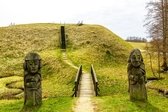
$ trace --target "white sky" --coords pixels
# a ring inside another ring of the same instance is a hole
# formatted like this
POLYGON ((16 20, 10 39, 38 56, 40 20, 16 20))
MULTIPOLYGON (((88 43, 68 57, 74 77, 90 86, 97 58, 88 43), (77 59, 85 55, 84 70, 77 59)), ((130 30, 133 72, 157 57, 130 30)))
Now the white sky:
POLYGON ((145 9, 146 3, 150 1, 151 0, 0 0, 0 26, 7 26, 12 22, 16 24, 39 23, 78 23, 78 21, 83 21, 84 24, 97 24, 102 25, 106 27, 124 39, 129 36, 135 36, 146 37, 147 34, 145 32, 146 28, 143 27, 145 18, 146 13, 147 15, 147 10, 145 9))

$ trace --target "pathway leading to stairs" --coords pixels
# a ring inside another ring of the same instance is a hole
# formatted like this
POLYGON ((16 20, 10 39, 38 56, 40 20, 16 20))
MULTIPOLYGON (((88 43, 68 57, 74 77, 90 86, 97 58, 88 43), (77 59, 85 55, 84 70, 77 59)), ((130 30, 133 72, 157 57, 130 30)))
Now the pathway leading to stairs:
POLYGON ((72 67, 76 69, 78 69, 78 67, 73 64, 70 60, 68 60, 66 53, 66 51, 64 50, 62 50, 62 55, 63 61, 72 67))
MULTIPOLYGON (((94 112, 95 108, 94 104, 93 103, 91 98, 95 95, 93 87, 93 83, 92 80, 91 75, 87 73, 83 73, 81 77, 81 79, 79 87, 80 87, 79 90, 79 96, 76 98, 78 98, 73 109, 74 112, 94 112)), ((62 54, 63 58, 64 62, 65 62, 69 65, 75 68, 76 69, 78 69, 77 65, 76 67, 70 60, 69 61, 66 55, 66 51, 63 51, 63 56, 62 54)))

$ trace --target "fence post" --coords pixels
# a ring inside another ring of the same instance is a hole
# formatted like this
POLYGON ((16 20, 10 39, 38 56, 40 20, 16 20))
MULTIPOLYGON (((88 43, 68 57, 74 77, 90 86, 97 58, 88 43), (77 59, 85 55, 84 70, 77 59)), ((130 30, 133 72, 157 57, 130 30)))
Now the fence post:
POLYGON ((61 47, 62 49, 66 49, 66 44, 65 31, 65 27, 63 26, 61 26, 61 47))

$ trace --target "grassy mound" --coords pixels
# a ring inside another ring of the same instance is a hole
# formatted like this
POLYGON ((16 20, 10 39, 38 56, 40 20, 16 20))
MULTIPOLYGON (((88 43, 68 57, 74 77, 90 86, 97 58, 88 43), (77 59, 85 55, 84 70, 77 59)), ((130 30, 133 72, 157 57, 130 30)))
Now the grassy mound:
POLYGON ((99 66, 104 65, 102 66, 108 65, 106 66, 113 64, 111 65, 116 65, 120 63, 125 63, 128 57, 130 50, 132 47, 119 37, 113 33, 109 30, 102 26, 96 25, 86 25, 78 26, 72 25, 68 25, 66 27, 66 31, 68 36, 69 54, 69 58, 75 63, 84 65, 86 68, 90 67, 90 64, 95 64, 93 65, 99 66))
MULTIPOLYGON (((61 52, 59 49, 60 24, 29 24, 25 25, 18 25, 6 27, 0 27, 0 47, 1 47, 0 51, 1 55, 0 62, 1 63, 0 68, 0 77, 9 78, 12 76, 19 76, 23 77, 23 70, 22 65, 26 54, 31 51, 34 51, 39 53, 42 59, 43 66, 42 69, 42 75, 43 79, 42 82, 43 94, 43 98, 51 98, 56 97, 60 100, 62 96, 68 96, 72 95, 72 91, 74 78, 76 73, 76 70, 68 65, 62 60, 61 56, 61 52)), ((121 39, 107 29, 101 26, 95 25, 84 25, 80 26, 69 24, 65 26, 65 30, 67 37, 68 48, 67 50, 68 56, 77 66, 80 64, 84 65, 84 68, 89 68, 90 64, 94 64, 95 66, 100 67, 103 63, 103 66, 116 65, 119 63, 122 63, 127 60, 128 53, 131 47, 127 44, 121 39)), ((1 84, 3 89, 6 84, 9 84, 8 87, 15 88, 19 88, 23 87, 23 81, 20 81, 18 77, 19 82, 11 83, 7 81, 1 84)), ((14 94, 21 90, 16 89, 10 90, 9 88, 8 93, 10 92, 14 94)), ((67 100, 70 102, 73 100, 67 100)), ((106 76, 102 76, 106 78, 106 76)))
MULTIPOLYGON (((39 53, 42 59, 42 75, 43 103, 42 107, 38 111, 46 110, 47 111, 52 111, 54 110, 64 112, 71 112, 72 107, 74 100, 70 97, 72 94, 73 83, 77 70, 70 66, 64 61, 63 62, 62 53, 59 46, 60 24, 29 24, 27 25, 20 25, 5 27, 0 27, 0 51, 1 55, 0 62, 0 76, 1 80, 0 85, 2 92, 4 89, 6 93, 10 93, 15 94, 20 92, 19 88, 23 87, 23 82, 21 78, 23 78, 23 63, 25 55, 29 52, 32 51, 39 53), (6 89, 6 84, 10 88, 16 88, 14 89, 6 89), (7 80, 7 78, 11 79, 11 77, 16 77, 11 80, 7 80)), ((127 92, 127 71, 126 69, 128 56, 133 47, 129 44, 113 33, 107 29, 102 26, 96 25, 84 25, 80 26, 71 24, 66 24, 65 29, 67 41, 67 48, 66 52, 70 60, 77 66, 82 64, 85 70, 90 70, 90 64, 93 64, 98 77, 100 92, 100 97, 93 99, 98 106, 97 111, 103 112, 120 111, 134 111, 141 112, 146 110, 149 111, 167 111, 168 109, 163 105, 167 103, 167 99, 155 92, 151 90, 148 91, 149 95, 149 102, 146 104, 137 103, 133 103, 129 101, 129 95, 127 92), (162 104, 158 102, 165 102, 162 104)), ((23 98, 18 100, 0 100, 1 106, 0 111, 9 111, 16 112, 22 108, 23 102, 23 98)), ((7 97, 3 91, 1 98, 7 97)))

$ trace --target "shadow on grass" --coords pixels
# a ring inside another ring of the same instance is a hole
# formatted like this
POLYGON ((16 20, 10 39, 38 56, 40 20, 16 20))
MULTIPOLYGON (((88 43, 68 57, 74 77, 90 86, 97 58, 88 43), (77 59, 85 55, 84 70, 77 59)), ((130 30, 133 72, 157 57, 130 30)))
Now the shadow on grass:
POLYGON ((146 112, 163 112, 163 111, 149 103, 150 102, 143 103, 145 102, 136 101, 132 102, 141 110, 145 111, 146 112))
POLYGON ((31 106, 33 107, 27 106, 23 106, 23 107, 20 112, 36 112, 40 109, 41 105, 37 106, 31 106))

